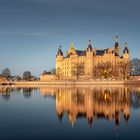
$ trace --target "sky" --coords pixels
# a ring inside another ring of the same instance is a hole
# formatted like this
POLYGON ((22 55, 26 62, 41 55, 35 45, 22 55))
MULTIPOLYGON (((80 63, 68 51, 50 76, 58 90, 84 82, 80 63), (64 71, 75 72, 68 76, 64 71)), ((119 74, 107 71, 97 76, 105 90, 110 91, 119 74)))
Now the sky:
POLYGON ((108 48, 113 46, 115 42, 115 33, 118 33, 119 43, 122 50, 126 41, 128 42, 128 46, 130 49, 131 54, 131 58, 140 58, 140 1, 138 0, 0 0, 0 72, 7 67, 11 69, 12 75, 22 75, 23 72, 27 70, 32 72, 32 74, 37 76, 45 70, 49 71, 51 69, 55 67, 55 60, 58 47, 61 45, 63 50, 64 54, 69 47, 71 42, 74 42, 76 49, 86 49, 88 44, 88 40, 92 40, 93 47, 100 49, 108 48))

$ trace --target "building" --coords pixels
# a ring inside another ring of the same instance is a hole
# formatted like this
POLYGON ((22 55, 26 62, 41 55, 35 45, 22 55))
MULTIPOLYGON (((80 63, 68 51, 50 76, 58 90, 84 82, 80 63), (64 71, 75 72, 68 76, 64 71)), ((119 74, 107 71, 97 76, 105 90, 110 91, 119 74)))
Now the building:
POLYGON ((56 80, 57 79, 56 75, 55 75, 50 72, 47 72, 40 75, 40 81, 49 81, 56 80))
POLYGON ((5 77, 2 75, 0 75, 0 82, 7 81, 6 77, 5 77))
MULTIPOLYGON (((81 76, 81 77, 86 79, 91 78, 93 78, 94 74, 94 68, 99 64, 110 62, 112 65, 117 67, 120 63, 126 62, 130 62, 130 51, 127 46, 127 43, 125 43, 125 46, 121 55, 121 51, 120 46, 118 41, 118 37, 116 34, 115 39, 116 40, 114 45, 112 48, 102 49, 104 50, 97 49, 93 47, 90 40, 89 39, 89 43, 86 49, 84 50, 77 50, 72 42, 69 49, 66 54, 66 56, 65 57, 62 51, 60 46, 58 49, 58 51, 56 57, 56 73, 57 75, 61 75, 61 79, 75 79, 75 76, 72 72, 75 64, 83 64, 84 68, 84 75, 81 76)), ((118 70, 118 75, 121 76, 120 72, 118 70)))

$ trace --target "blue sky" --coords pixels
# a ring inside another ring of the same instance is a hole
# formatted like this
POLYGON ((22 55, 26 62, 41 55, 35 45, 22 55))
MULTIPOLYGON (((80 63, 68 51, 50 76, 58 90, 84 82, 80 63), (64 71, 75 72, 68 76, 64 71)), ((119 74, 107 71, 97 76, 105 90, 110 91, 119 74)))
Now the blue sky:
POLYGON ((87 47, 89 38, 93 43, 93 47, 100 48, 100 49, 104 48, 113 47, 115 41, 114 37, 116 32, 118 33, 120 46, 121 46, 122 50, 125 42, 128 41, 128 46, 131 52, 131 58, 136 57, 140 58, 139 54, 140 52, 140 43, 139 39, 140 35, 140 1, 138 0, 0 0, 0 72, 4 67, 9 67, 13 75, 18 74, 22 74, 26 70, 31 71, 34 75, 38 75, 44 70, 48 70, 55 67, 55 56, 59 45, 61 44, 64 52, 68 49, 71 42, 74 42, 76 49, 84 49, 87 47))

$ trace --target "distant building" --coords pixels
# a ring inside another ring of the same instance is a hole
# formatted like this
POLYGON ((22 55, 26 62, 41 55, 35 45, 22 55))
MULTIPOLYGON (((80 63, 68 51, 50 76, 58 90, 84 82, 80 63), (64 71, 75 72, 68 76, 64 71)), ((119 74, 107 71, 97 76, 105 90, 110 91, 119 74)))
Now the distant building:
POLYGON ((1 75, 0 76, 0 82, 7 81, 6 77, 5 77, 1 75))
POLYGON ((58 49, 58 51, 56 57, 56 74, 60 74, 60 70, 61 72, 61 78, 64 79, 73 79, 75 78, 72 73, 73 66, 77 63, 83 64, 84 66, 84 78, 93 78, 93 74, 94 68, 97 64, 102 63, 109 62, 116 66, 122 62, 130 62, 130 51, 127 46, 127 43, 125 43, 125 47, 122 53, 122 56, 121 53, 120 46, 118 42, 118 36, 116 35, 115 39, 117 40, 112 48, 102 49, 104 50, 97 49, 92 46, 91 41, 89 41, 88 48, 87 46, 86 50, 79 50, 75 49, 75 47, 73 43, 71 44, 69 49, 66 54, 66 56, 64 56, 60 46, 58 49))
POLYGON ((40 75, 40 81, 47 81, 56 80, 57 79, 56 75, 55 75, 50 72, 46 72, 40 75))

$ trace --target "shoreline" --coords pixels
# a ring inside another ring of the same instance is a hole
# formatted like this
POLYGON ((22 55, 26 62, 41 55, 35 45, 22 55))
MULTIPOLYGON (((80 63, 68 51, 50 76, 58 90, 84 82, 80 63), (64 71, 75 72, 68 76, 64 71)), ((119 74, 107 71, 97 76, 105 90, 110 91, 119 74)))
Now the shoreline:
POLYGON ((26 85, 24 86, 29 85, 36 86, 45 85, 43 86, 47 85, 54 86, 52 85, 59 86, 61 85, 66 86, 70 86, 85 85, 92 85, 90 86, 95 85, 140 85, 140 80, 127 80, 115 81, 111 81, 107 80, 101 81, 87 80, 89 81, 83 80, 85 81, 43 81, 45 82, 41 81, 20 81, 16 82, 12 81, 6 81, 0 82, 1 87, 3 85, 16 85, 16 86, 20 85, 18 86, 22 85, 20 86, 24 85, 22 86, 26 85))

